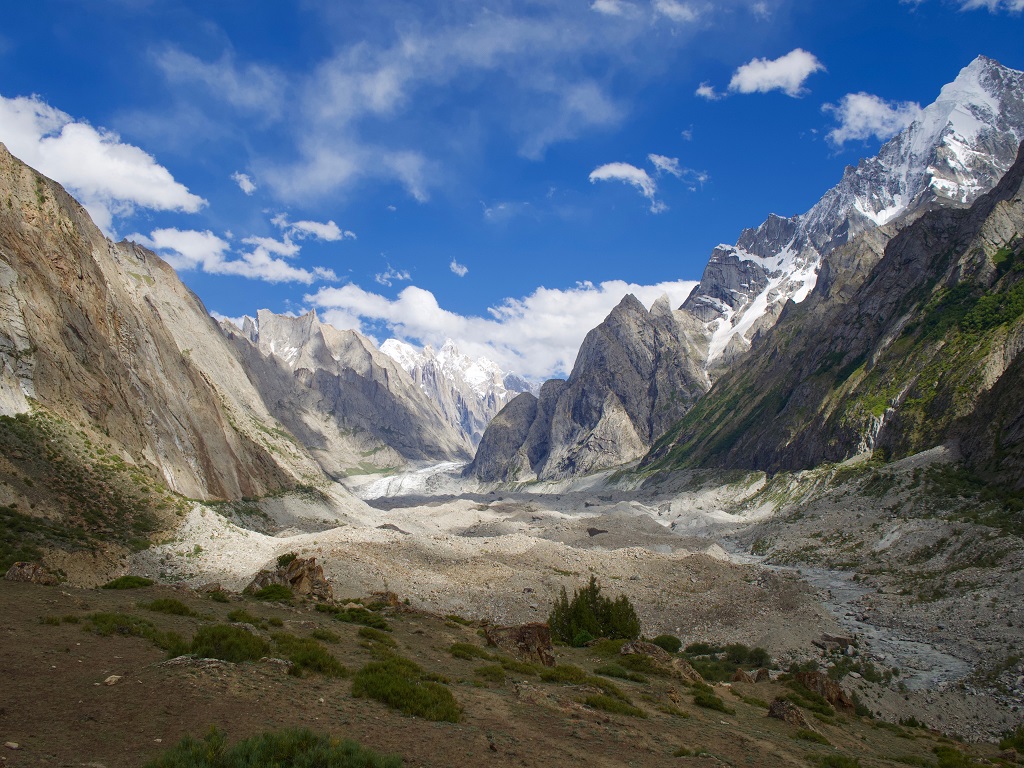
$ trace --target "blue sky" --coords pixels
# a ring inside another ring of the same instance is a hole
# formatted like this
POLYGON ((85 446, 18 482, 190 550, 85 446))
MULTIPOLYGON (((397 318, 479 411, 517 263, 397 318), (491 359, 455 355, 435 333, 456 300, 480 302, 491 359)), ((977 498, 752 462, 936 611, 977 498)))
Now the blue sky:
POLYGON ((849 165, 876 149, 979 53, 1024 69, 1024 0, 939 0, 833 3, 804 0, 580 0, 403 2, 99 0, 39 0, 7 6, 0 34, 0 138, 16 154, 65 185, 85 203, 103 229, 116 238, 130 236, 165 255, 211 311, 225 316, 316 309, 337 326, 438 345, 449 335, 468 351, 535 378, 567 373, 581 339, 628 290, 649 304, 663 291, 680 303, 718 242, 734 242, 743 227, 757 225, 771 212, 792 216, 809 208, 849 165))

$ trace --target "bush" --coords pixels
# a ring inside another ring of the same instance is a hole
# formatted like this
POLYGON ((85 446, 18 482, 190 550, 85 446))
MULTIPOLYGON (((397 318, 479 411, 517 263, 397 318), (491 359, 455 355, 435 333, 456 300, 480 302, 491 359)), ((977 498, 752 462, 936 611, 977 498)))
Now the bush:
POLYGON ((125 614, 109 612, 99 612, 87 616, 87 624, 84 628, 102 636, 118 635, 140 637, 151 640, 159 648, 168 652, 171 657, 182 655, 188 652, 187 643, 175 632, 163 632, 157 629, 153 623, 145 619, 125 614))
POLYGON ((393 648, 397 646, 396 641, 384 632, 371 627, 364 626, 359 629, 358 636, 368 641, 378 643, 389 648, 393 648))
POLYGON ((672 654, 678 653, 682 647, 682 643, 680 639, 671 635, 663 634, 654 638, 651 642, 655 645, 672 654))
POLYGON ((815 731, 808 729, 799 729, 791 735, 793 739, 811 742, 830 746, 830 743, 826 737, 815 731))
POLYGON ((495 683, 501 685, 505 683, 506 676, 504 668, 499 664, 492 664, 478 667, 473 671, 474 676, 486 681, 495 683))
POLYGON ((172 598, 159 598, 147 603, 139 603, 139 606, 147 610, 172 615, 195 617, 199 615, 179 600, 172 598))
POLYGON ((279 633, 272 636, 277 647, 293 664, 292 673, 301 676, 302 672, 307 670, 321 673, 325 676, 341 678, 349 676, 349 671, 331 654, 314 639, 301 638, 285 633, 279 633))
POLYGON ((190 648, 190 652, 202 658, 214 658, 235 663, 257 660, 269 654, 270 646, 266 641, 239 627, 228 625, 211 625, 201 627, 193 638, 190 648))
POLYGON ((270 584, 253 593, 253 597, 259 600, 268 601, 286 602, 292 600, 293 596, 292 590, 284 585, 276 584, 270 584))
POLYGON ((250 613, 244 609, 239 608, 231 611, 227 614, 228 621, 232 622, 249 624, 254 625, 259 625, 263 619, 250 613))
POLYGON ((616 678, 623 679, 642 684, 646 684, 650 681, 642 675, 632 672, 617 664, 607 664, 599 666, 594 670, 596 674, 616 678))
POLYGON ((209 598, 214 601, 221 603, 225 603, 229 602, 229 598, 227 594, 224 590, 215 590, 208 593, 209 598))
POLYGON ((321 766, 332 768, 401 768, 402 760, 396 756, 385 756, 363 747, 351 740, 339 740, 304 729, 289 729, 274 733, 266 733, 243 740, 228 749, 226 736, 214 728, 202 741, 187 737, 154 761, 147 764, 147 768, 249 768, 253 766, 321 766))
POLYGON ((615 714, 619 714, 642 718, 646 718, 647 714, 642 710, 619 699, 604 695, 595 695, 586 696, 583 702, 586 706, 615 714))
POLYGON ((695 691, 693 697, 694 704, 703 708, 709 709, 729 714, 735 714, 736 711, 726 706, 722 699, 713 693, 709 687, 706 686, 695 691))
POLYGON ((278 556, 277 560, 277 564, 279 568, 284 568, 292 562, 298 558, 297 554, 293 552, 289 552, 278 556))
POLYGON ((441 684, 427 680, 425 671, 412 661, 396 656, 368 663, 354 676, 352 696, 373 698, 404 713, 435 721, 460 722, 463 711, 449 690, 441 684))
POLYGON ((153 580, 143 577, 131 575, 126 575, 112 580, 101 586, 101 588, 106 589, 124 590, 125 589, 133 589, 151 586, 155 583, 153 580))
POLYGON ((1019 752, 1024 752, 1024 725, 1020 725, 1016 730, 1007 733, 1004 738, 999 742, 1000 749, 1005 750, 1013 749, 1019 752))
POLYGON ((626 596, 622 595, 613 600, 602 595, 600 584, 593 574, 587 586, 575 591, 571 602, 564 588, 554 606, 548 620, 553 637, 558 640, 579 647, 598 637, 636 639, 640 634, 640 622, 633 607, 626 596))
POLYGON ((468 643, 457 642, 451 645, 448 652, 455 658, 466 660, 480 659, 490 661, 496 661, 497 657, 484 649, 478 646, 468 643))
POLYGON ((326 629, 322 629, 318 628, 313 630, 310 634, 314 638, 321 641, 335 644, 339 642, 341 638, 338 634, 326 629))
POLYGON ((385 631, 392 631, 385 618, 363 607, 345 609, 332 605, 321 604, 316 605, 316 610, 323 613, 330 613, 336 620, 370 627, 385 631))
POLYGON ((817 762, 821 768, 862 768, 858 758, 852 758, 840 755, 828 755, 817 758, 817 762))

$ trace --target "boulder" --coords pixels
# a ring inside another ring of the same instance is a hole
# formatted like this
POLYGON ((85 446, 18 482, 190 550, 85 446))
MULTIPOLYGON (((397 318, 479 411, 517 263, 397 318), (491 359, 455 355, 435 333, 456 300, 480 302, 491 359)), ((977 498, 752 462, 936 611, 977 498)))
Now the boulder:
POLYGON ((554 650, 552 644, 550 630, 546 623, 528 623, 523 625, 503 627, 499 626, 484 628, 487 644, 501 649, 525 660, 538 662, 548 667, 555 666, 554 650))
POLYGON ((5 574, 5 579, 10 581, 52 586, 59 584, 59 578, 39 563, 18 561, 14 563, 5 574))
POLYGON ((853 711, 855 707, 853 700, 839 684, 821 672, 800 672, 795 675, 795 680, 809 690, 821 696, 830 704, 838 709, 853 711))
POLYGON ((333 589, 324 576, 322 566, 316 564, 316 558, 297 558, 286 565, 275 570, 263 570, 256 574, 252 581, 246 588, 247 593, 256 592, 269 585, 276 584, 289 587, 295 595, 309 597, 315 600, 328 601, 333 600, 333 589))
POLYGON ((731 682, 736 682, 753 684, 757 680, 748 672, 738 668, 731 679, 731 682))
POLYGON ((771 703, 769 707, 768 716, 785 722, 798 728, 814 730, 799 707, 786 699, 777 696, 771 703))
POLYGON ((766 668, 759 668, 753 675, 754 681, 757 683, 769 681, 771 680, 771 675, 770 671, 766 668))

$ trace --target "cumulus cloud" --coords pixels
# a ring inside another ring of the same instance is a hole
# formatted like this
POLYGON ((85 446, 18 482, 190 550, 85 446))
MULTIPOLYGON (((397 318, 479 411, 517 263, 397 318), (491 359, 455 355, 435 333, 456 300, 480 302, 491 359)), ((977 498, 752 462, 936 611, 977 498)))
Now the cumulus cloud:
POLYGON ((374 278, 377 283, 388 287, 392 286, 394 282, 406 282, 411 280, 411 274, 406 270, 397 270, 389 265, 384 272, 376 274, 374 278))
POLYGON ((12 154, 65 187, 83 203, 99 227, 107 234, 113 234, 113 216, 129 215, 137 208, 165 211, 197 212, 207 201, 192 193, 150 155, 136 146, 122 142, 117 133, 101 128, 97 129, 49 105, 38 96, 9 98, 0 96, 0 138, 12 154))
POLYGON ((235 172, 230 177, 246 195, 252 195, 257 188, 251 177, 246 174, 239 172, 235 172))
POLYGON ((826 69, 813 54, 798 48, 781 57, 773 60, 756 58, 738 68, 730 80, 729 91, 746 94, 758 92, 763 93, 779 90, 792 97, 799 97, 804 91, 803 84, 811 74, 826 69))
POLYGON ((357 240, 356 234, 349 230, 342 230, 332 219, 325 223, 308 220, 290 222, 286 214, 281 213, 276 215, 271 219, 272 223, 284 232, 285 237, 288 241, 293 238, 302 240, 311 237, 317 240, 332 242, 342 240, 357 240))
POLYGON ((678 0, 654 0, 653 4, 653 8, 656 13, 678 23, 686 23, 696 21, 699 15, 697 10, 690 4, 681 2, 678 0))
POLYGON ((405 287, 394 300, 350 284, 338 287, 323 287, 303 300, 318 309, 325 321, 340 328, 352 328, 365 331, 367 324, 383 324, 393 336, 413 343, 440 346, 448 338, 454 339, 463 353, 491 358, 504 369, 532 378, 545 378, 569 373, 585 334, 601 322, 624 295, 632 293, 648 307, 663 294, 668 294, 673 306, 679 306, 696 284, 692 281, 676 281, 650 285, 640 285, 617 280, 599 283, 583 282, 569 289, 539 288, 525 298, 509 298, 497 306, 489 308, 487 317, 461 315, 441 307, 432 293, 416 286, 405 287))
POLYGON ((273 283, 296 282, 309 285, 319 280, 336 281, 338 276, 330 269, 315 267, 310 270, 289 264, 285 259, 294 257, 298 252, 297 246, 270 238, 251 237, 241 241, 252 248, 233 250, 229 242, 209 231, 184 230, 173 228, 161 228, 152 231, 149 236, 134 232, 126 238, 153 250, 178 271, 199 270, 210 274, 239 276, 273 283))
POLYGON ((713 86, 707 82, 702 82, 695 91, 695 95, 710 101, 715 101, 724 98, 724 94, 717 92, 713 86))
POLYGON ((624 162, 615 162, 601 165, 590 173, 589 180, 592 184, 598 181, 617 181, 631 185, 650 201, 650 209, 652 213, 659 213, 664 211, 668 208, 656 199, 657 187, 655 182, 645 170, 624 162))
POLYGON ((469 272, 468 267, 464 265, 459 263, 453 258, 449 265, 450 270, 459 277, 463 277, 469 272))
POLYGON ((921 116, 922 107, 917 102, 905 102, 887 101, 875 95, 862 92, 847 95, 837 104, 825 104, 822 109, 833 114, 840 124, 829 132, 827 138, 838 147, 849 140, 864 140, 874 137, 883 141, 904 129, 921 116))

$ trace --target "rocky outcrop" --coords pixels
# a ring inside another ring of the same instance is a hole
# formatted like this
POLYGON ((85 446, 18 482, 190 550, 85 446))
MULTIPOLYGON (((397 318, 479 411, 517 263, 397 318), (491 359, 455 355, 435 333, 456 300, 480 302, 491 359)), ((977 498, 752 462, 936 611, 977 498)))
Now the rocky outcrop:
POLYGON ((551 668, 556 664, 549 626, 543 623, 529 623, 516 626, 493 626, 483 628, 488 645, 499 648, 521 659, 538 663, 551 668))
POLYGON ((4 577, 7 581, 27 583, 50 586, 54 586, 60 583, 59 578, 39 563, 19 561, 14 563, 7 571, 4 577))
POLYGON ((824 672, 798 672, 794 677, 797 682, 808 690, 820 696, 835 708, 851 711, 855 708, 854 701, 842 688, 838 683, 830 678, 824 672))
POLYGON ((785 698, 777 697, 770 703, 767 717, 775 718, 783 721, 797 728, 803 729, 814 730, 800 708, 785 698))
POLYGON ((570 376, 567 381, 551 380, 542 387, 539 399, 523 393, 492 421, 467 472, 485 481, 517 482, 566 478, 626 464, 642 456, 667 427, 676 421, 711 384, 701 365, 704 356, 685 315, 671 310, 666 296, 658 300, 649 311, 630 294, 585 338, 570 376))
POLYGON ((333 601, 333 589, 325 577, 322 566, 318 565, 315 558, 295 558, 283 566, 258 572, 244 591, 248 593, 254 593, 270 585, 278 585, 288 587, 295 595, 321 601, 333 601))
POLYGON ((659 646, 652 643, 640 640, 624 643, 620 650, 620 655, 641 655, 649 657, 657 665, 673 676, 686 681, 698 683, 705 683, 704 679, 693 667, 688 661, 669 653, 659 646))
POLYGON ((247 318, 242 329, 225 322, 224 331, 233 342, 251 380, 275 416, 300 440, 328 474, 338 477, 384 467, 398 467, 411 460, 455 460, 469 458, 472 448, 467 438, 446 421, 438 409, 392 358, 380 352, 367 338, 352 330, 339 330, 320 322, 314 310, 295 318, 260 310, 255 320, 247 318))
POLYGON ((289 439, 251 384, 238 358, 201 302, 181 283, 171 267, 149 251, 129 242, 112 243, 102 235, 83 208, 54 182, 36 173, 0 147, 0 298, 0 412, 9 415, 29 410, 29 401, 106 442, 121 461, 151 470, 171 489, 191 498, 236 498, 261 495, 302 482, 314 482, 323 477, 304 449, 289 439))

